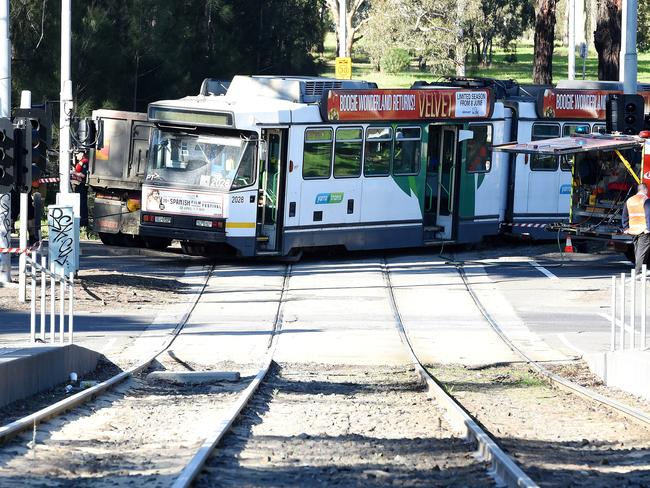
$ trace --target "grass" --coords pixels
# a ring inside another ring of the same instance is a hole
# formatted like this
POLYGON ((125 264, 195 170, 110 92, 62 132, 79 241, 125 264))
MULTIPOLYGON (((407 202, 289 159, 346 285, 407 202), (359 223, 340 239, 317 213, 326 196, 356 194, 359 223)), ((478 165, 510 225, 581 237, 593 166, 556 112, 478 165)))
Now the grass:
MULTIPOLYGON (((533 49, 532 44, 522 41, 517 47, 517 61, 513 63, 505 62, 508 53, 500 49, 495 49, 492 66, 483 67, 476 65, 470 53, 465 75, 475 77, 487 77, 503 79, 513 79, 523 83, 532 83, 533 49)), ((393 75, 376 70, 371 64, 367 58, 361 54, 353 56, 353 78, 377 83, 380 88, 409 88, 413 82, 419 80, 432 81, 439 80, 441 76, 418 70, 417 63, 412 62, 408 70, 393 75)), ((336 40, 334 34, 330 33, 325 40, 325 52, 320 58, 322 69, 320 75, 334 77, 334 65, 336 54, 336 40)), ((553 61, 553 77, 554 83, 567 78, 568 67, 567 48, 562 46, 555 46, 553 61)), ((638 82, 650 82, 650 53, 638 53, 638 82)), ((591 49, 585 63, 586 80, 597 80, 597 74, 598 62, 595 50, 591 49)), ((582 79, 582 59, 576 56, 576 79, 582 79)))

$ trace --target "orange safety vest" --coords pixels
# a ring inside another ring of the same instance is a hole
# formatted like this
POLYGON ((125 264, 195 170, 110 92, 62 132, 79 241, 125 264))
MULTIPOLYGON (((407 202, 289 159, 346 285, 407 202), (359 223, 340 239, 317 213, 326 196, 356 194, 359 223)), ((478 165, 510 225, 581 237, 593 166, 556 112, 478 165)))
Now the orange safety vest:
POLYGON ((629 217, 629 226, 628 233, 632 235, 639 235, 648 231, 648 226, 646 219, 644 205, 647 197, 641 194, 636 194, 628 199, 626 203, 629 217))

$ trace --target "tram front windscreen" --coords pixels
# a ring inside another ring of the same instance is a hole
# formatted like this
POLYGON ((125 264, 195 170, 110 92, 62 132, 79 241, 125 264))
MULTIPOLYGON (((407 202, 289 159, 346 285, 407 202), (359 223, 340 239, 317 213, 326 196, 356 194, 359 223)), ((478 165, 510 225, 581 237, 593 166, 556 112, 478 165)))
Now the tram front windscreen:
POLYGON ((255 163, 257 148, 256 140, 236 131, 229 135, 215 134, 198 134, 157 129, 153 135, 146 171, 147 184, 189 187, 227 191, 251 185, 255 179, 255 163))

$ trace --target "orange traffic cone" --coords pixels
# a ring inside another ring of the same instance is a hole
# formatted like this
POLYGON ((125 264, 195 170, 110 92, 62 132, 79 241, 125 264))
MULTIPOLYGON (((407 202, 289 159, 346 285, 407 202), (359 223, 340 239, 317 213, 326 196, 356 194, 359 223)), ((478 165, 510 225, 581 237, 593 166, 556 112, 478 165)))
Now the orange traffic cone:
POLYGON ((573 246, 572 243, 570 235, 567 235, 566 242, 564 249, 564 252, 567 253, 574 253, 575 251, 573 246))

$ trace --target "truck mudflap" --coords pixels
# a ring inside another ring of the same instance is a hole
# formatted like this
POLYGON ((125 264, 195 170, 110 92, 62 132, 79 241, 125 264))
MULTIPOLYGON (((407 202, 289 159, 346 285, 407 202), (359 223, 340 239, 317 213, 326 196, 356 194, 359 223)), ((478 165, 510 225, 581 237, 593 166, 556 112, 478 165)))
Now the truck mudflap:
POLYGON ((92 223, 93 230, 100 233, 116 234, 119 233, 137 236, 139 234, 140 218, 140 211, 129 211, 125 202, 96 198, 94 202, 94 213, 92 223))

